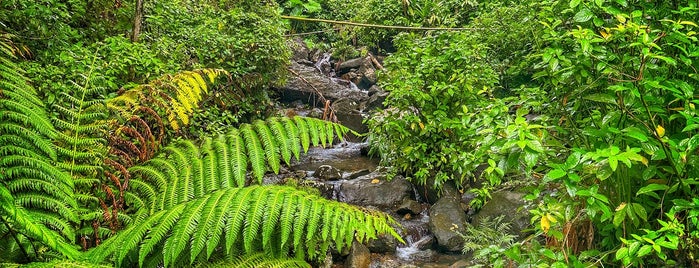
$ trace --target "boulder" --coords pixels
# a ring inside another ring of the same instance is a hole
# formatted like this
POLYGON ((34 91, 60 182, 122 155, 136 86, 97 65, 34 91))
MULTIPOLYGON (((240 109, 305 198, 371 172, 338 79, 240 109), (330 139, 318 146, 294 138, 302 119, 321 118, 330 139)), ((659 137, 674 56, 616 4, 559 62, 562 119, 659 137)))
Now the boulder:
POLYGON ((482 220, 487 217, 491 219, 504 215, 503 221, 510 223, 510 234, 521 236, 522 231, 530 226, 530 216, 527 209, 522 209, 525 204, 524 195, 525 194, 511 191, 499 191, 491 194, 491 199, 475 214, 473 221, 473 226, 479 226, 482 220))
POLYGON ((355 99, 359 102, 369 99, 367 93, 362 91, 358 88, 354 88, 348 83, 341 84, 323 74, 314 66, 310 66, 293 61, 290 67, 293 72, 290 75, 285 84, 280 87, 275 88, 279 93, 283 102, 289 103, 298 100, 308 102, 313 105, 324 106, 318 94, 319 92, 326 100, 334 101, 343 98, 355 99))
POLYGON ((352 244, 349 255, 346 262, 346 268, 369 268, 371 261, 371 256, 370 252, 367 247, 360 243, 355 240, 352 244))
POLYGON ((291 59, 292 61, 296 61, 309 60, 309 52, 308 48, 302 38, 294 38, 294 39, 287 41, 287 45, 293 53, 291 59))
POLYGON ((364 133, 368 132, 368 126, 364 122, 364 115, 359 111, 363 109, 362 102, 356 99, 350 98, 343 98, 336 101, 331 105, 339 122, 345 126, 359 133, 364 133))
POLYGON ((391 235, 383 234, 380 234, 377 239, 371 239, 366 245, 370 252, 375 253, 379 253, 383 254, 387 253, 392 254, 396 252, 396 247, 398 243, 397 239, 391 235))
POLYGON ((353 69, 357 69, 361 67, 366 60, 365 58, 354 58, 356 59, 351 59, 340 63, 337 68, 337 74, 340 75, 344 74, 348 72, 353 69))
POLYGON ((449 195, 444 195, 430 208, 429 228, 431 232, 435 237, 440 248, 447 251, 457 252, 462 250, 464 240, 457 232, 458 231, 463 232, 467 223, 466 215, 460 205, 460 196, 453 194, 447 194, 449 195))
POLYGON ((422 205, 418 202, 414 200, 410 199, 404 199, 403 201, 396 210, 396 214, 402 215, 409 214, 416 215, 422 212, 422 205))
POLYGON ((371 96, 376 93, 380 92, 384 92, 383 91, 380 86, 376 85, 372 85, 368 90, 368 95, 371 96))
POLYGON ((345 179, 350 180, 358 178, 362 176, 370 174, 372 172, 368 169, 363 169, 356 171, 349 174, 345 179))
POLYGON ((361 66, 357 72, 358 75, 361 79, 356 83, 358 87, 364 89, 368 89, 372 86, 377 83, 378 77, 377 79, 376 71, 371 61, 371 57, 366 57, 364 61, 361 66))
POLYGON ((384 91, 380 91, 371 95, 365 106, 365 110, 367 111, 371 111, 377 109, 383 109, 386 107, 384 103, 389 94, 388 92, 384 91))
POLYGON ((332 166, 328 165, 320 165, 316 170, 314 174, 314 177, 318 178, 318 180, 325 181, 334 180, 338 180, 342 178, 342 172, 338 169, 332 166))
POLYGON ((353 180, 343 181, 339 184, 338 195, 339 201, 362 206, 374 206, 382 208, 394 208, 400 204, 405 199, 413 199, 413 194, 412 185, 401 176, 397 176, 390 181, 386 180, 385 174, 378 172, 374 172, 353 180))

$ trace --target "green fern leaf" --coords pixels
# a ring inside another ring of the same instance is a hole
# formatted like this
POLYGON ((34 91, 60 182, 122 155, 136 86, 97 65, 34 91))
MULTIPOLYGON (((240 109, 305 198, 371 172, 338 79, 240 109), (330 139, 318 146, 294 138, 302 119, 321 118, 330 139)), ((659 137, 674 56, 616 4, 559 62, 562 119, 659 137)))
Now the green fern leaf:
POLYGON ((300 138, 301 143, 303 148, 303 153, 307 153, 310 146, 311 140, 310 132, 309 127, 306 122, 303 118, 296 116, 298 117, 294 117, 294 120, 298 129, 298 131, 300 138))
POLYGON ((197 183, 203 184, 204 192, 208 193, 216 189, 217 189, 218 182, 216 180, 219 176, 218 163, 213 145, 212 139, 207 137, 204 140, 201 151, 204 156, 203 158, 203 162, 204 178, 197 183))
MULTIPOLYGON (((286 129, 288 147, 290 148, 296 160, 300 160, 300 154, 301 148, 300 144, 303 145, 308 143, 302 143, 299 134, 299 130, 294 121, 286 117, 282 117, 281 120, 284 125, 285 131, 286 129)), ((306 152, 308 148, 304 146, 304 152, 306 152)))
MULTIPOLYGON (((249 212, 247 213, 246 224, 244 231, 244 248, 245 252, 254 252, 253 243, 257 237, 261 226, 263 217, 267 208, 266 206, 266 202, 268 199, 269 192, 269 188, 262 188, 255 192, 255 196, 252 197, 252 203, 249 212)), ((263 231, 267 231, 271 232, 271 229, 263 229, 263 231)))
POLYGON ((291 141, 287 134, 287 132, 279 118, 273 117, 267 121, 275 139, 276 145, 279 146, 279 151, 285 164, 290 166, 292 151, 291 147, 295 145, 298 149, 298 143, 291 143, 291 141))
POLYGON ((284 258, 273 258, 263 253, 257 253, 255 254, 240 256, 230 261, 222 261, 214 263, 208 263, 199 265, 198 268, 225 268, 229 267, 244 268, 310 268, 311 266, 303 260, 284 258))
POLYGON ((221 208, 219 208, 219 200, 228 192, 222 191, 217 191, 209 198, 202 210, 203 213, 196 227, 196 230, 193 235, 190 257, 190 264, 194 262, 197 257, 205 247, 211 237, 208 235, 212 229, 217 227, 215 226, 220 224, 220 222, 212 222, 218 218, 216 214, 220 212, 221 208))
POLYGON ((265 154, 264 150, 256 133, 252 128, 251 125, 246 124, 241 127, 241 131, 245 140, 249 159, 252 167, 253 173, 259 183, 261 183, 264 175, 266 171, 265 154))
POLYGON ((272 170, 275 174, 279 174, 280 165, 280 161, 278 149, 278 145, 274 136, 274 135, 265 121, 257 120, 254 124, 255 129, 258 134, 258 137, 260 137, 262 145, 263 145, 268 165, 272 168, 272 170))
POLYGON ((247 161, 247 157, 245 153, 245 145, 243 139, 240 135, 237 129, 231 128, 226 136, 227 141, 231 148, 232 154, 230 166, 232 170, 235 181, 235 187, 241 187, 245 185, 245 182, 248 164, 247 161))
POLYGON ((218 167, 219 175, 218 180, 219 182, 216 188, 226 188, 233 187, 237 184, 234 180, 234 177, 232 172, 232 168, 230 165, 231 161, 231 157, 228 144, 227 143, 225 135, 218 135, 216 139, 213 142, 213 146, 216 158, 218 161, 218 167))

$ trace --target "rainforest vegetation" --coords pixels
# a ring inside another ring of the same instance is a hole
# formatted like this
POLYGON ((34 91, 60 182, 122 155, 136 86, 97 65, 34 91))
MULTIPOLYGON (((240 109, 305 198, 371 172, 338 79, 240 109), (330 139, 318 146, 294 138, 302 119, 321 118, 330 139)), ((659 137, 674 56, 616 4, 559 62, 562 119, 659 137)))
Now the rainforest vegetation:
MULTIPOLYGON (((268 185, 261 182, 266 173, 277 173, 314 146, 329 147, 351 133, 367 140, 371 152, 391 173, 403 175, 416 185, 441 191, 449 187, 476 195, 471 204, 476 209, 489 201, 491 191, 513 184, 529 201, 530 225, 518 239, 482 240, 464 245, 480 266, 509 267, 675 266, 699 267, 699 185, 699 70, 699 2, 691 1, 577 0, 411 0, 288 0, 266 1, 226 0, 12 0, 0 2, 0 266, 57 267, 183 267, 303 267, 318 266, 330 251, 342 251, 354 243, 391 235, 401 242, 397 221, 386 213, 325 199, 312 189, 295 185, 268 185), (384 68, 378 72, 378 83, 388 94, 385 109, 375 110, 367 122, 369 133, 358 134, 337 122, 298 116, 277 116, 272 88, 290 77, 291 36, 301 37, 308 47, 331 52, 337 62, 368 54, 380 56, 384 68), (416 27, 408 29, 368 27, 285 19, 289 16, 380 25, 416 27)), ((498 236, 498 224, 472 232, 472 236, 498 236)))

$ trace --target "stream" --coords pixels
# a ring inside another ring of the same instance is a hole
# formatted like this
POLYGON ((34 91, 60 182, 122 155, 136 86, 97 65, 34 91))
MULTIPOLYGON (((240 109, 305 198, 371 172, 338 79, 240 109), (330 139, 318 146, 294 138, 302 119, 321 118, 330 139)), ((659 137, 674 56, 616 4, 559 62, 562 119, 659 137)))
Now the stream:
MULTIPOLYGON (((424 210, 418 214, 407 219, 390 210, 383 211, 395 217, 402 227, 399 232, 407 244, 396 243, 394 250, 386 253, 372 253, 370 268, 389 267, 449 267, 454 263, 466 257, 462 255, 453 255, 443 254, 433 248, 436 244, 428 226, 429 219, 428 210, 424 210)), ((291 172, 302 171, 307 174, 307 180, 317 181, 313 174, 320 166, 329 165, 340 170, 343 179, 322 182, 327 186, 328 193, 323 194, 335 200, 342 200, 342 194, 338 189, 340 185, 358 174, 364 174, 376 171, 379 167, 377 159, 372 159, 363 153, 367 146, 366 142, 350 142, 344 141, 332 147, 323 149, 316 147, 312 148, 297 161, 292 162, 291 172)), ((423 204, 426 209, 428 204, 423 204)))

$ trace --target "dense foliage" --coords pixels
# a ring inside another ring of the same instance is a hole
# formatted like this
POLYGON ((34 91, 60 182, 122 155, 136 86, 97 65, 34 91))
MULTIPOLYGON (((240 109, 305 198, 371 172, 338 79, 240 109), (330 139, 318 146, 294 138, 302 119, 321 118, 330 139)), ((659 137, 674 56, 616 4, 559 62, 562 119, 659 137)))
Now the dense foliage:
POLYGON ((138 266, 226 265, 308 267, 307 261, 324 257, 331 246, 340 251, 356 240, 365 241, 386 233, 399 239, 393 219, 384 214, 325 199, 309 191, 288 186, 258 186, 267 171, 278 173, 282 164, 288 164, 311 146, 328 146, 341 139, 349 131, 345 126, 317 119, 277 117, 261 120, 269 103, 264 89, 281 80, 289 55, 276 5, 235 1, 207 2, 191 1, 147 1, 141 34, 138 38, 119 32, 132 30, 135 3, 88 1, 52 1, 44 2, 4 1, 0 10, 0 176, 0 262, 10 266, 27 263, 37 266, 97 266, 104 264, 127 267, 138 266))
POLYGON ((396 42, 397 52, 386 60, 387 71, 382 76, 383 85, 390 93, 387 110, 380 112, 370 121, 372 141, 383 162, 395 167, 418 183, 436 187, 453 182, 459 187, 468 187, 468 179, 486 182, 486 190, 505 181, 521 181, 529 185, 527 198, 540 205, 531 210, 535 231, 533 238, 498 250, 486 248, 476 254, 501 266, 528 265, 581 266, 599 264, 696 266, 698 250, 697 201, 696 197, 698 129, 695 107, 699 77, 699 44, 696 19, 699 8, 695 3, 632 1, 573 1, 509 4, 493 1, 480 2, 477 14, 467 25, 489 29, 462 33, 433 33, 422 36, 405 34, 396 42))

